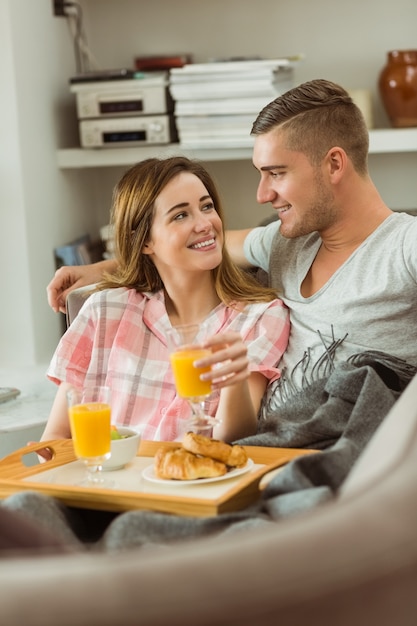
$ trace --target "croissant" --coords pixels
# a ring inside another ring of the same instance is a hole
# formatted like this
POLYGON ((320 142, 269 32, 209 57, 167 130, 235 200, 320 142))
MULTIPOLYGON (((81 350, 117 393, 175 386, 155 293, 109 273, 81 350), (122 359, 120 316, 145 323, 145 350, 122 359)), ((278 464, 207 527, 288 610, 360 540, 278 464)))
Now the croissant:
POLYGON ((189 431, 184 437, 182 443, 183 448, 195 454, 210 458, 221 462, 230 467, 242 467, 247 463, 248 457, 246 451, 242 446, 229 444, 219 440, 209 438, 189 431))
POLYGON ((162 447, 156 451, 154 462, 154 470, 157 477, 162 479, 185 480, 193 480, 203 478, 209 478, 221 476, 227 473, 227 465, 211 458, 197 456, 181 447, 173 448, 169 449, 162 447))

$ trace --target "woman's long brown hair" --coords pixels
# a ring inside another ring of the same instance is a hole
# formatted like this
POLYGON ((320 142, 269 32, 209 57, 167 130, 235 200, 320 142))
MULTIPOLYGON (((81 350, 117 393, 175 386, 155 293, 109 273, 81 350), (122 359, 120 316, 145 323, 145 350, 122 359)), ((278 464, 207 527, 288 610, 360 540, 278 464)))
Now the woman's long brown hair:
MULTIPOLYGON (((103 281, 98 285, 99 289, 122 287, 132 288, 141 292, 155 292, 163 288, 163 283, 149 255, 143 254, 144 245, 149 241, 151 228, 153 222, 155 201, 167 184, 176 176, 183 172, 192 173, 200 179, 206 188, 223 223, 223 212, 219 195, 213 180, 204 167, 198 162, 181 156, 162 159, 153 158, 142 161, 135 165, 126 172, 114 189, 111 216, 111 221, 114 228, 115 252, 119 267, 114 275, 106 274, 103 281)), ((219 266, 212 270, 215 287, 219 299, 227 305, 237 302, 269 302, 278 296, 272 288, 264 287, 247 272, 239 268, 232 260, 223 243, 222 260, 219 266)))

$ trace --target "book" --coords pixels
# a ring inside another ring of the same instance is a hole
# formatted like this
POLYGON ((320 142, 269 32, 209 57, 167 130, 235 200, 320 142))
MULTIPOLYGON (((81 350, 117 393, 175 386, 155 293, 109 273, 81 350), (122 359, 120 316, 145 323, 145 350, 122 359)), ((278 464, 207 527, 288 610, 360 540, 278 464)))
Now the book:
POLYGON ((65 245, 54 248, 54 254, 56 267, 57 269, 64 265, 83 265, 93 263, 102 259, 103 246, 102 242, 93 242, 88 234, 87 234, 65 245))
POLYGON ((181 68, 186 64, 192 63, 192 54, 180 54, 164 55, 152 55, 138 56, 134 58, 134 64, 136 69, 140 71, 145 71, 168 70, 172 68, 181 68))
POLYGON ((213 115, 232 114, 251 114, 255 117, 263 107, 267 105, 271 100, 270 95, 257 97, 259 96, 240 98, 230 98, 191 100, 176 100, 174 114, 178 116, 213 115))
POLYGON ((169 75, 169 87, 172 98, 176 101, 189 100, 209 100, 227 98, 247 98, 262 97, 272 99, 290 89, 294 85, 293 70, 294 63, 287 59, 261 60, 222 62, 186 65, 182 68, 171 69, 169 75))
POLYGON ((193 138, 185 138, 181 140, 179 146, 184 149, 193 149, 197 150, 206 149, 252 149, 253 147, 253 137, 238 137, 234 136, 230 137, 218 136, 214 137, 206 138, 197 137, 193 138))
POLYGON ((242 80, 261 80, 277 82, 290 80, 293 74, 293 68, 278 68, 273 67, 269 68, 259 68, 249 71, 245 70, 225 72, 177 73, 173 73, 173 70, 170 70, 170 84, 188 84, 209 82, 214 83, 219 83, 227 81, 242 80))
POLYGON ((279 85, 267 80, 259 79, 252 80, 239 80, 219 82, 215 83, 207 82, 188 84, 170 84, 169 89, 172 97, 175 101, 182 100, 192 100, 229 98, 260 97, 267 97, 274 98, 288 89, 292 87, 292 81, 279 85))
POLYGON ((230 131, 235 127, 243 128, 248 134, 254 117, 251 115, 238 115, 232 114, 230 115, 207 115, 183 117, 177 117, 177 127, 184 129, 186 128, 190 129, 195 128, 197 131, 205 129, 211 130, 214 129, 224 128, 230 131))
POLYGON ((295 57, 284 57, 276 59, 245 60, 227 61, 220 61, 205 63, 197 63, 187 64, 180 68, 175 68, 171 70, 171 77, 183 74, 197 74, 201 73, 205 74, 238 72, 259 71, 259 69, 284 67, 288 68, 293 67, 301 59, 300 55, 295 57))
POLYGON ((227 143, 242 147, 252 146, 254 138, 250 136, 250 131, 254 117, 251 115, 212 115, 206 116, 177 117, 177 128, 180 141, 180 145, 195 145, 209 146, 227 143))

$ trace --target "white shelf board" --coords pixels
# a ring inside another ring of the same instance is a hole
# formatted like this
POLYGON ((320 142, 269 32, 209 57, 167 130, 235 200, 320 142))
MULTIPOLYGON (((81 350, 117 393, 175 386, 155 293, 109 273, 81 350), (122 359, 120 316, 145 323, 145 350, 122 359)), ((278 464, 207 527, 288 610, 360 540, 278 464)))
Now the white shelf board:
POLYGON ((403 128, 399 129, 375 129, 370 131, 370 147, 369 152, 374 154, 383 153, 397 153, 417 152, 417 128, 403 128))
POLYGON ((222 161, 251 159, 252 153, 252 148, 218 148, 190 149, 182 148, 180 144, 171 144, 163 146, 145 146, 125 148, 114 148, 94 149, 72 148, 58 150, 58 166, 62 169, 75 169, 99 167, 108 167, 132 165, 141 160, 152 157, 162 157, 181 155, 205 161, 222 161))
MULTIPOLYGON (((203 161, 223 161, 252 159, 252 147, 243 148, 223 147, 192 149, 184 148, 179 144, 170 144, 163 146, 146 146, 123 148, 114 148, 92 149, 74 148, 62 149, 57 151, 58 168, 63 169, 76 169, 110 167, 132 165, 141 160, 151 157, 163 157, 175 155, 183 155, 203 161)), ((404 129, 375 129, 370 131, 370 154, 387 153, 398 153, 417 152, 417 128, 408 128, 404 129)))

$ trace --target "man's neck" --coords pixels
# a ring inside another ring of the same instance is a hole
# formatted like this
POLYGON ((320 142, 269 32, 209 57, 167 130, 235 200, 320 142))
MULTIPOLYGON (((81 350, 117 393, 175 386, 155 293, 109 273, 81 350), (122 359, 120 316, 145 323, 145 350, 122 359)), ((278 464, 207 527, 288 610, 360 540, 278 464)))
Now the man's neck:
POLYGON ((301 286, 301 292, 304 298, 310 297, 322 288, 333 275, 347 260, 353 253, 393 212, 383 205, 380 210, 372 212, 372 216, 369 216, 369 220, 362 217, 350 225, 347 221, 340 224, 334 232, 326 234, 329 236, 322 237, 322 243, 301 286))
POLYGON ((350 253, 362 244, 393 212, 380 200, 371 206, 359 206, 354 213, 352 212, 343 217, 335 224, 325 231, 319 233, 322 240, 322 245, 328 253, 337 255, 341 254, 350 253))

